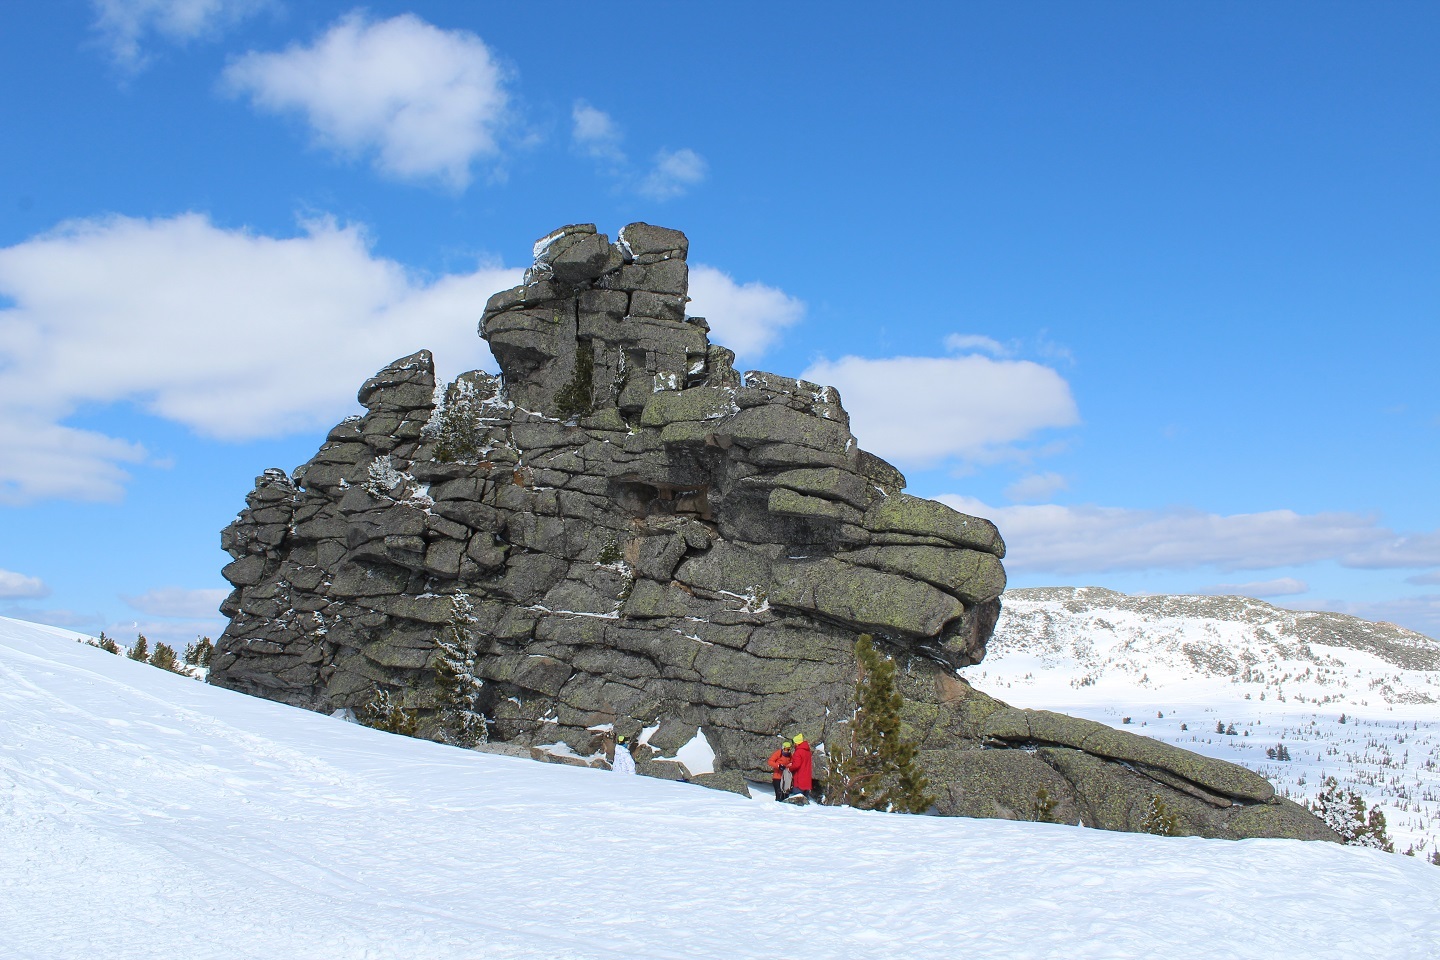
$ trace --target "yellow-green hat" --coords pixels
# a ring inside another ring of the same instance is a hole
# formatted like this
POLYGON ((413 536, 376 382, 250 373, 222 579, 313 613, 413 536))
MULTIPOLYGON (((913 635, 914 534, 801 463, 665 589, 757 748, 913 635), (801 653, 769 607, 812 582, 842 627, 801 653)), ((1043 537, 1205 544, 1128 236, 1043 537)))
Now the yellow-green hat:
POLYGON ((793 743, 797 745, 805 741, 805 738, 803 734, 796 734, 792 739, 793 743))

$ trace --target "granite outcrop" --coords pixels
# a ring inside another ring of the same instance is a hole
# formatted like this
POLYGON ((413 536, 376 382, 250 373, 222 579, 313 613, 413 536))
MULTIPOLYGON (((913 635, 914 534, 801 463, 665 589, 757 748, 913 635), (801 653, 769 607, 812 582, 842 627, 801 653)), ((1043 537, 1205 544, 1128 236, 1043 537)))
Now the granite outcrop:
POLYGON ((473 371, 439 386, 430 353, 422 350, 386 366, 358 391, 365 413, 337 424, 313 459, 293 472, 266 470, 221 541, 234 560, 222 572, 235 589, 221 608, 230 621, 213 656, 210 682, 316 711, 362 710, 380 697, 416 717, 421 735, 449 738, 456 714, 446 697, 458 672, 472 682, 470 702, 490 749, 598 766, 612 731, 635 736, 639 772, 744 793, 748 780, 768 779, 765 761, 781 734, 803 732, 819 746, 841 743, 854 708, 855 640, 868 632, 899 665, 906 715, 942 814, 1054 820, 1124 830, 1145 829, 1158 803, 1185 834, 1326 837, 1324 827, 1249 771, 1058 714, 1013 709, 970 686, 957 671, 983 659, 1005 589, 1004 543, 993 523, 908 494, 900 470, 860 448, 834 388, 768 373, 736 371, 732 351, 710 342, 706 320, 687 315, 688 239, 680 232, 637 222, 611 240, 592 225, 569 225, 541 240, 523 284, 490 298, 479 324, 501 372, 473 371))

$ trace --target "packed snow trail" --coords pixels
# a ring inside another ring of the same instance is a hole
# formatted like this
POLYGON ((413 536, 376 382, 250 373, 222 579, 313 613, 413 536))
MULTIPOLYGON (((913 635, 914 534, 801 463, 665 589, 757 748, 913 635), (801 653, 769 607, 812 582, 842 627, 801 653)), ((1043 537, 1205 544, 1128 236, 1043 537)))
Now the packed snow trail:
POLYGON ((1052 825, 888 815, 751 800, 687 785, 475 753, 396 736, 218 689, 77 643, 69 632, 0 618, 0 956, 30 960, 162 958, 401 958, 853 958, 955 955, 977 958, 1434 958, 1440 948, 1440 869, 1415 859, 1320 843, 1155 838, 1052 825))

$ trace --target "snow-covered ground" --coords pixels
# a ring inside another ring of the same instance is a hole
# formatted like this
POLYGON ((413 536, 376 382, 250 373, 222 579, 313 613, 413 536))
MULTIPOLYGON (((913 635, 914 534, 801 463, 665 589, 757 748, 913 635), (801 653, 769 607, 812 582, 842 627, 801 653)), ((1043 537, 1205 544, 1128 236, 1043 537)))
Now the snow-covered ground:
POLYGON ((1440 870, 1417 859, 1322 843, 1169 839, 1054 825, 905 816, 775 804, 682 784, 483 754, 392 736, 335 719, 224 691, 80 644, 67 631, 0 619, 0 956, 31 960, 161 958, 682 958, 853 958, 957 955, 972 958, 1434 958, 1440 941, 1440 870))
POLYGON ((1316 798, 1327 775, 1382 807, 1397 850, 1430 856, 1440 843, 1440 663, 1440 642, 1389 624, 1375 624, 1336 614, 1287 611, 1256 600, 1233 597, 1132 597, 1102 589, 1066 587, 1006 591, 1005 608, 984 662, 963 672, 979 688, 1017 706, 1048 709, 1092 719, 1249 767, 1270 778, 1285 795, 1304 803, 1316 798), (1281 763, 1265 753, 1283 743, 1292 759, 1281 763))

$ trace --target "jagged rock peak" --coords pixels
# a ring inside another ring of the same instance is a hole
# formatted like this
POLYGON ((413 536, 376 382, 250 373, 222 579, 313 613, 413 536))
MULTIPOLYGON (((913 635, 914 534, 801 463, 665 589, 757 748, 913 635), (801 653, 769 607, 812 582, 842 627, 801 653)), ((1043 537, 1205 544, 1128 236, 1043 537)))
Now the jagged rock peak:
POLYGON ((581 764, 598 762, 608 730, 639 737, 639 772, 744 792, 746 778, 763 779, 778 735, 802 732, 819 746, 845 744, 855 706, 856 638, 867 632, 901 664, 906 716, 944 813, 1027 817, 1040 808, 1116 829, 1137 829, 1155 791, 1192 832, 1226 836, 1301 834, 1314 824, 1220 762, 1148 749, 1119 733, 1107 740, 1052 715, 1014 712, 959 680, 954 670, 981 661, 999 613, 1005 546, 993 523, 905 493, 902 473, 860 447, 835 389, 759 371, 736 373, 733 352, 709 342, 707 323, 686 315, 688 239, 680 232, 637 222, 611 240, 590 224, 566 226, 541 238, 523 283, 491 298, 479 321, 502 375, 471 371, 437 392, 430 353, 420 351, 385 367, 359 390, 366 413, 337 425, 315 456, 292 475, 267 470, 221 542, 235 560, 222 571, 235 588, 221 609, 230 619, 212 660, 211 682, 326 712, 384 702, 412 712, 422 734, 444 739, 483 728, 495 748, 581 764))
POLYGON ((509 396, 525 409, 563 418, 612 409, 636 415, 655 391, 738 384, 731 351, 710 347, 703 319, 686 317, 688 240, 682 232, 635 222, 622 229, 615 244, 589 224, 565 226, 535 244, 535 261, 521 285, 490 298, 479 327, 500 365, 509 396))

